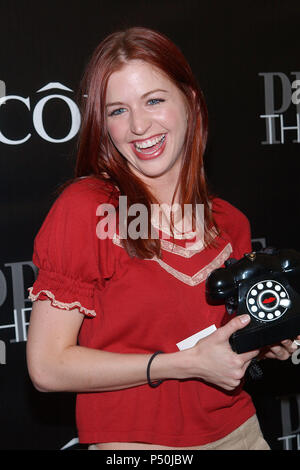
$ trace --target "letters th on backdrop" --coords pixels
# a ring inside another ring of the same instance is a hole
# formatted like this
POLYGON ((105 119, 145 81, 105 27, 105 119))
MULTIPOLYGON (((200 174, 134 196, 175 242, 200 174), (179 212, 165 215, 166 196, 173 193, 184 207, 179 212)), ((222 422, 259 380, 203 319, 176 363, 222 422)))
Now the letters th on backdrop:
MULTIPOLYGON (((59 186, 72 176, 80 118, 75 96, 83 69, 96 45, 109 33, 123 27, 139 25, 161 30, 176 42, 189 60, 206 97, 210 116, 210 134, 206 156, 206 169, 212 189, 244 212, 251 221, 254 250, 269 246, 300 249, 298 230, 299 220, 300 83, 299 44, 299 7, 297 2, 252 2, 241 7, 240 2, 227 2, 171 1, 157 2, 116 0, 107 2, 89 0, 72 2, 72 8, 61 2, 54 1, 40 9, 38 3, 11 1, 0 5, 1 28, 0 71, 0 170, 1 243, 0 248, 0 414, 1 418, 0 445, 1 449, 72 449, 78 446, 74 414, 75 396, 71 394, 41 394, 33 388, 27 373, 25 351, 31 304, 27 299, 27 292, 37 273, 32 261, 33 240, 57 193, 59 186)), ((263 363, 264 377, 258 382, 247 382, 246 386, 253 397, 264 434, 273 449, 300 449, 300 409, 299 360, 283 362, 268 360, 263 363)))

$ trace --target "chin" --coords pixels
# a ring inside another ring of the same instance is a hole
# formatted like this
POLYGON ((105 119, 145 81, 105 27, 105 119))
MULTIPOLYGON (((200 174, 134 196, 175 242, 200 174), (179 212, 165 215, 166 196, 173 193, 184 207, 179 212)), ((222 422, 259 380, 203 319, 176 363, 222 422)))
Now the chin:
POLYGON ((139 169, 139 173, 142 177, 143 176, 151 178, 157 178, 162 176, 168 173, 168 169, 165 168, 163 169, 150 170, 148 171, 144 169, 139 169))

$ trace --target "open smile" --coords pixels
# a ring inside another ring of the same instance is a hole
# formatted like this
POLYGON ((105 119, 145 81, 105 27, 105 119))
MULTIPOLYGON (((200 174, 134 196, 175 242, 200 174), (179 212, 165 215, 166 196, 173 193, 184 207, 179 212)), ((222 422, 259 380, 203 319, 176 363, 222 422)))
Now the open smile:
POLYGON ((148 160, 160 156, 164 150, 166 143, 166 134, 161 134, 151 138, 143 140, 139 140, 132 142, 132 147, 134 152, 137 157, 143 160, 148 160))

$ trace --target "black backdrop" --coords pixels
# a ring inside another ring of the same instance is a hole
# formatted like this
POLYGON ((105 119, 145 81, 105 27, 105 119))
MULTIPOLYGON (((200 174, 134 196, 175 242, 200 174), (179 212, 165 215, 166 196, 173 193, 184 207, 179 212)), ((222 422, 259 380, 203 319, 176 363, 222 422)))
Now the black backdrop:
MULTIPOLYGON (((74 414, 74 396, 70 394, 42 394, 33 389, 28 376, 25 357, 26 333, 31 307, 26 291, 33 281, 36 272, 31 262, 34 237, 55 197, 58 186, 72 175, 76 144, 76 136, 80 120, 75 102, 75 95, 83 69, 96 45, 109 33, 116 29, 137 25, 155 28, 168 35, 182 50, 190 62, 206 97, 210 116, 210 134, 206 157, 206 167, 211 185, 215 192, 241 209, 251 221, 254 248, 268 245, 299 249, 298 220, 300 159, 299 154, 300 132, 298 83, 300 79, 299 46, 300 7, 298 1, 250 1, 154 0, 68 1, 0 0, 0 196, 1 218, 0 275, 0 449, 45 449, 78 448, 74 414)), ((269 360, 264 362, 264 378, 257 383, 249 382, 247 386, 257 406, 258 414, 264 434, 273 449, 300 449, 300 402, 299 367, 290 360, 284 363, 269 360)))

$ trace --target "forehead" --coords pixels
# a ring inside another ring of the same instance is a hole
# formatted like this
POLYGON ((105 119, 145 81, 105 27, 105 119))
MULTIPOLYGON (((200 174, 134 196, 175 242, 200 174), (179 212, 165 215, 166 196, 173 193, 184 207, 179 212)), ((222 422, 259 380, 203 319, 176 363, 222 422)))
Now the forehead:
POLYGON ((173 83, 162 71, 148 63, 140 60, 133 60, 124 64, 120 70, 112 73, 108 81, 106 97, 107 100, 116 95, 142 95, 148 91, 160 88, 167 91, 171 91, 177 88, 173 83))

